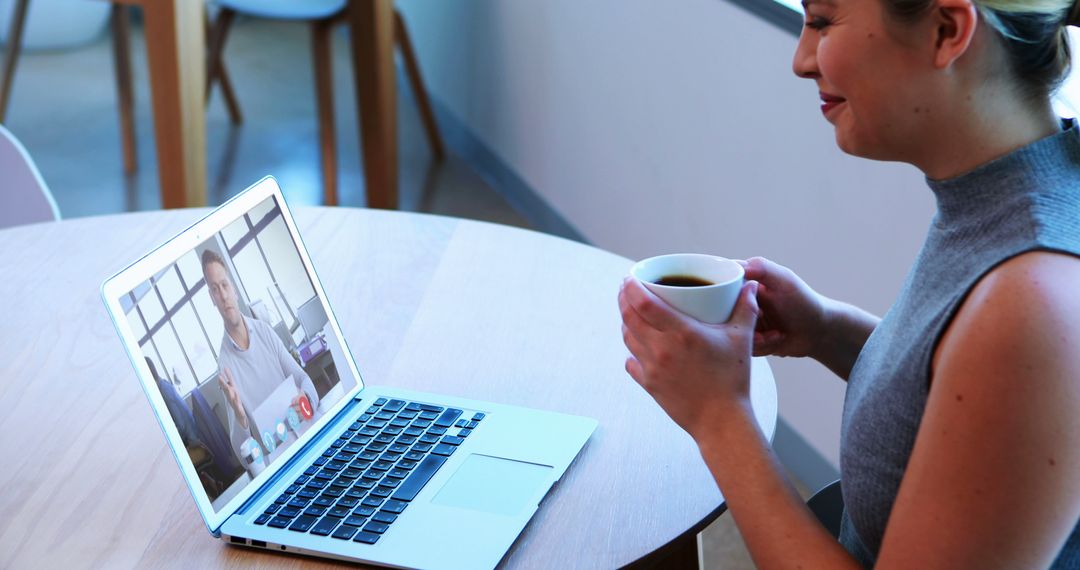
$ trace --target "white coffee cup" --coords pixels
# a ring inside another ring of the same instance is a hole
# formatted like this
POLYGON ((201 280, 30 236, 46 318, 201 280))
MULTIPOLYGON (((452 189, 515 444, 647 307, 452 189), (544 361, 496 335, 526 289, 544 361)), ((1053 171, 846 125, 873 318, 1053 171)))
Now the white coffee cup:
POLYGON ((631 268, 631 276, 674 308, 681 312, 705 323, 716 324, 726 322, 730 317, 744 282, 744 269, 740 264, 729 259, 705 254, 681 253, 652 257, 640 261, 631 268), (670 277, 689 277, 709 283, 696 286, 665 285, 657 282, 670 277))

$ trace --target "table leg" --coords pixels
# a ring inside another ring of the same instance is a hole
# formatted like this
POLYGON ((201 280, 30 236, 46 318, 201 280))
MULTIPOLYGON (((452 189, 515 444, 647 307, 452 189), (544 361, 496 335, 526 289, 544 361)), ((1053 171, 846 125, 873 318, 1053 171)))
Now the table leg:
POLYGON ((396 82, 394 60, 394 9, 392 0, 350 0, 347 16, 350 28, 352 53, 357 96, 358 112, 361 122, 361 141, 367 199, 367 206, 375 208, 396 209, 398 205, 397 172, 397 143, 396 82))
POLYGON ((143 8, 144 21, 152 96, 159 178, 164 208, 206 206, 205 105, 205 36, 202 2, 185 0, 131 0, 143 8))
POLYGON ((695 535, 682 539, 671 545, 671 554, 664 560, 663 567, 668 568, 691 569, 698 570, 704 567, 703 563, 701 537, 700 533, 695 535))

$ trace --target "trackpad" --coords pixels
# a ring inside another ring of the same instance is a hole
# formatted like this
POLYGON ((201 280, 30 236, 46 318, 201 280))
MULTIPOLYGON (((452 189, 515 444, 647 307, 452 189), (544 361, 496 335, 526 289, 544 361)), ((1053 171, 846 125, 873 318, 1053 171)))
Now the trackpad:
POLYGON ((548 484, 552 467, 477 454, 471 454, 433 499, 432 503, 509 516, 518 515, 531 499, 536 500, 541 487, 548 484))

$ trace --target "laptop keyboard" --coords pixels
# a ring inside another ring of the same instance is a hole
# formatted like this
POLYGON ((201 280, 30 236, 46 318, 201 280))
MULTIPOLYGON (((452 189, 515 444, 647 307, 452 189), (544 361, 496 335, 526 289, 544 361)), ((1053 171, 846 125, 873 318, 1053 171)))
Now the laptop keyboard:
POLYGON ((486 415, 480 412, 466 419, 462 410, 380 397, 358 420, 350 425, 254 522, 261 525, 369 544, 377 542, 436 472, 486 415), (448 430, 456 430, 456 435, 449 435, 448 430))

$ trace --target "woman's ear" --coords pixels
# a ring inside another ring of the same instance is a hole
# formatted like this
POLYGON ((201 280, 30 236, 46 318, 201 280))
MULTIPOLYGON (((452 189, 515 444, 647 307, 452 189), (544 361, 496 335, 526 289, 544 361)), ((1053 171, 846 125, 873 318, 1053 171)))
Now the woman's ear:
POLYGON ((950 66, 967 51, 972 42, 979 22, 978 9, 971 0, 938 0, 937 4, 932 15, 934 26, 934 65, 942 70, 950 66))

